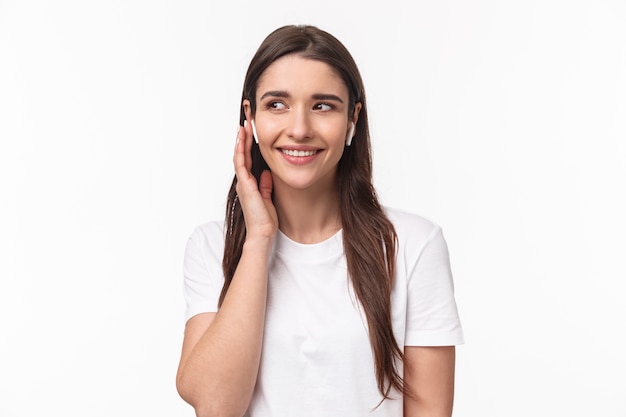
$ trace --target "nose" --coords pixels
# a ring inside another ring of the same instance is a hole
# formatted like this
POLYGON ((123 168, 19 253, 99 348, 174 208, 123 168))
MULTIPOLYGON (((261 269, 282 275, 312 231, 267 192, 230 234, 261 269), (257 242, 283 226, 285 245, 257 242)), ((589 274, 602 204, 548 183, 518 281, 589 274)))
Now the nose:
POLYGON ((291 116, 288 121, 288 125, 286 129, 286 133, 290 139, 297 141, 305 141, 312 138, 314 133, 310 112, 305 109, 301 109, 292 111, 291 116))

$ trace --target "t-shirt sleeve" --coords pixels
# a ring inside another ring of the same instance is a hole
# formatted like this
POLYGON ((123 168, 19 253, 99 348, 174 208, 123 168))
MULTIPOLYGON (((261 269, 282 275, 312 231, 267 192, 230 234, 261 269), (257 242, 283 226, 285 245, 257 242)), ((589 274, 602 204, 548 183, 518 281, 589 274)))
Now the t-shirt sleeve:
POLYGON ((205 225, 196 228, 188 240, 185 249, 183 271, 184 275, 183 294, 186 302, 185 321, 198 314, 206 312, 216 312, 218 308, 218 301, 224 280, 221 268, 221 260, 223 244, 220 240, 221 234, 218 228, 213 225, 205 225))
POLYGON ((408 279, 407 315, 405 341, 405 346, 446 346, 464 344, 464 337, 454 294, 454 287, 447 245, 440 227, 435 225, 411 266, 408 279))

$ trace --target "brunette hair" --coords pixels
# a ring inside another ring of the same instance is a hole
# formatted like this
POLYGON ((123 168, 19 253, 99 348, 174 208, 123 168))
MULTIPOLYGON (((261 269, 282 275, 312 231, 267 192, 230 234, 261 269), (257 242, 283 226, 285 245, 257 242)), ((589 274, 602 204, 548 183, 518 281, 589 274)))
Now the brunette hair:
MULTIPOLYGON (((362 103, 353 143, 346 148, 338 164, 337 175, 344 250, 349 275, 356 295, 365 313, 368 325, 370 342, 374 353, 375 369, 378 388, 384 399, 388 398, 392 387, 402 392, 409 393, 395 361, 403 359, 403 354, 393 334, 391 318, 391 294, 395 265, 397 237, 393 225, 384 213, 373 186, 371 150, 365 93, 362 79, 355 61, 342 43, 330 34, 313 26, 299 26, 291 25, 276 29, 265 38, 251 61, 245 78, 242 99, 249 99, 252 115, 256 110, 256 92, 259 79, 268 66, 281 57, 292 54, 326 63, 338 73, 345 83, 349 92, 349 117, 353 114, 356 104, 362 103)), ((227 199, 225 247, 222 265, 225 279, 219 302, 223 302, 241 256, 246 233, 242 209, 237 201, 236 186, 238 180, 234 177, 227 199)), ((252 145, 252 172, 258 181, 263 170, 267 168, 257 144, 252 145)), ((240 116, 240 125, 246 120, 242 105, 240 116)))

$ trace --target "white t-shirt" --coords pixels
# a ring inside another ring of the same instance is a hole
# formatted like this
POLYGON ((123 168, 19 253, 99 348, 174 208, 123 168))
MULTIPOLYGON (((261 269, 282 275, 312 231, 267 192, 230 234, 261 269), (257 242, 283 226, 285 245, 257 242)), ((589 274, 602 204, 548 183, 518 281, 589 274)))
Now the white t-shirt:
MULTIPOLYGON (((373 357, 365 316, 358 304, 348 277, 342 242, 342 231, 318 244, 299 244, 278 231, 270 261, 267 306, 262 355, 256 387, 248 411, 249 417, 320 416, 362 417, 366 416, 403 417, 402 394, 395 392, 376 409, 382 398, 377 387, 373 357)), ((399 346, 445 346, 462 344, 464 340, 455 300, 447 246, 439 226, 421 217, 386 207, 386 214, 395 226, 398 237, 396 272, 392 294, 392 326, 399 346)), ((188 241, 184 264, 184 293, 186 301, 186 319, 203 312, 216 312, 219 296, 224 280, 221 265, 224 245, 223 222, 211 222, 197 227, 188 241)))

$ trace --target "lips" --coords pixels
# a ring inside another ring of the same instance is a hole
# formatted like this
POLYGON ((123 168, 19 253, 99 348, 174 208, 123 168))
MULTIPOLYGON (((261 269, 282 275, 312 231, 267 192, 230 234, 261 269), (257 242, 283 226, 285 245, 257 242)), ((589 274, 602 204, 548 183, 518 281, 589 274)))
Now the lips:
POLYGON ((289 145, 286 147, 278 147, 277 149, 280 153, 285 161, 293 165, 306 165, 316 160, 321 153, 324 149, 311 146, 303 145, 289 145))
POLYGON ((280 149, 283 154, 294 157, 306 157, 315 155, 318 151, 316 150, 305 150, 285 149, 280 149))

